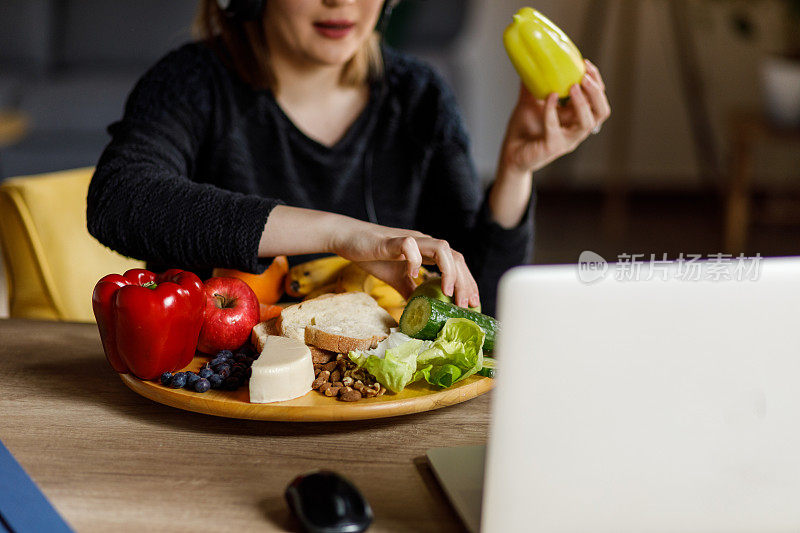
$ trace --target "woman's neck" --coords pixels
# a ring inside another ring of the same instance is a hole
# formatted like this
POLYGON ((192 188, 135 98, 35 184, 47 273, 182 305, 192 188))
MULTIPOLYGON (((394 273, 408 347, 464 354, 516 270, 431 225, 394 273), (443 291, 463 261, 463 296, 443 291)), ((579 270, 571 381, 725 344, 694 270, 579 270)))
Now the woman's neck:
POLYGON ((361 86, 345 86, 341 84, 341 74, 344 66, 309 65, 288 61, 279 54, 272 54, 271 60, 277 83, 275 98, 285 113, 295 125, 310 138, 327 146, 332 146, 341 139, 365 107, 369 97, 369 88, 366 83, 361 86))
POLYGON ((310 100, 319 99, 321 95, 341 89, 340 83, 343 66, 339 65, 320 65, 304 64, 290 59, 280 54, 272 54, 271 58, 273 71, 275 75, 277 84, 275 94, 280 100, 290 102, 306 102, 310 100))

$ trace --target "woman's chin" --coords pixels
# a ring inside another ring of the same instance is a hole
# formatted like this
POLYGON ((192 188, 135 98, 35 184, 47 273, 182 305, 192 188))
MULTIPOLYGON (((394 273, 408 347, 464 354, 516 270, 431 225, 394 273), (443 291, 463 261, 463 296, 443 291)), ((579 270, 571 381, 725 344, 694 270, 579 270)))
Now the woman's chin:
POLYGON ((342 66, 348 62, 356 53, 358 46, 346 46, 335 43, 317 47, 307 53, 307 57, 315 63, 327 66, 342 66))

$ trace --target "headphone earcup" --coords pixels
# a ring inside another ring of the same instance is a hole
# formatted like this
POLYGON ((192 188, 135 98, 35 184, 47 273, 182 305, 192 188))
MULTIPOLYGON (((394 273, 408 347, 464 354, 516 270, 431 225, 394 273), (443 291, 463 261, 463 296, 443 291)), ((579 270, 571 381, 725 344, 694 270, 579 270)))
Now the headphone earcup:
POLYGON ((393 10, 400 2, 400 0, 386 0, 384 3, 381 15, 379 18, 376 28, 377 31, 382 34, 385 34, 391 14, 393 10))
POLYGON ((240 20, 254 20, 259 18, 263 10, 264 0, 217 0, 218 7, 228 16, 240 20))

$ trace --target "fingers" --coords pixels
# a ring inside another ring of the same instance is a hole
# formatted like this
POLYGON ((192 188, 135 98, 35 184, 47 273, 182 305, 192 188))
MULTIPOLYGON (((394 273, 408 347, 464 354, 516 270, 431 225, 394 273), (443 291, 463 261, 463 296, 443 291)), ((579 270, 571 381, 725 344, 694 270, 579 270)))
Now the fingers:
POLYGON ((520 87, 518 101, 523 104, 529 105, 533 105, 538 104, 539 101, 537 99, 527 88, 524 83, 520 82, 520 87))
POLYGON ((588 135, 591 130, 595 128, 596 123, 591 106, 581 86, 576 84, 570 88, 570 103, 575 113, 575 132, 580 138, 584 134, 588 135))
POLYGON ((413 279, 408 276, 407 269, 403 261, 397 261, 389 260, 387 261, 361 261, 357 263, 363 270, 387 283, 398 291, 406 300, 416 288, 416 284, 413 279))
POLYGON ((606 88, 600 72, 596 65, 587 59, 585 59, 586 71, 588 76, 599 85, 601 91, 605 91, 606 88))
MULTIPOLYGON (((419 270, 422 264, 436 264, 442 274, 442 290, 445 295, 452 297, 455 304, 462 307, 479 305, 480 301, 478 287, 467 265, 463 255, 450 247, 447 241, 433 238, 418 232, 407 231, 405 235, 391 236, 384 239, 373 259, 359 262, 364 269, 398 289, 406 298, 416 287, 414 280, 419 274, 419 270)), ((554 99, 551 103, 556 104, 558 99, 554 99)))
POLYGON ((393 260, 400 261, 405 260, 407 267, 407 274, 412 278, 417 277, 423 260, 415 238, 411 235, 399 237, 390 237, 383 244, 384 252, 379 254, 378 257, 383 260, 393 260))
POLYGON ((587 98, 592 110, 596 125, 596 127, 601 125, 610 116, 611 110, 607 97, 602 87, 594 77, 588 75, 583 78, 581 83, 581 87, 587 98))
POLYGON ((413 279, 407 276, 403 276, 397 283, 391 285, 400 292, 404 299, 408 299, 414 291, 416 289, 417 285, 413 279))
POLYGON ((419 274, 419 270, 422 264, 422 257, 415 238, 409 236, 402 239, 401 249, 408 264, 408 273, 411 278, 416 278, 419 274))
POLYGON ((558 107, 558 93, 551 93, 546 99, 544 111, 544 123, 545 137, 560 133, 561 125, 558 115, 557 107, 558 107))
POLYGON ((442 289, 445 295, 449 296, 453 296, 456 284, 459 278, 459 274, 456 268, 449 245, 446 241, 438 240, 434 240, 433 251, 432 255, 442 274, 442 289))
POLYGON ((442 273, 442 290, 445 295, 452 297, 455 304, 461 307, 472 306, 477 306, 480 302, 478 287, 466 263, 464 256, 460 253, 451 249, 448 243, 442 240, 431 239, 418 243, 423 256, 428 256, 432 258, 442 273))
POLYGON ((453 296, 454 303, 459 307, 476 306, 480 303, 478 287, 467 266, 463 255, 454 251, 453 256, 454 260, 459 272, 459 282, 456 286, 455 292, 453 296))

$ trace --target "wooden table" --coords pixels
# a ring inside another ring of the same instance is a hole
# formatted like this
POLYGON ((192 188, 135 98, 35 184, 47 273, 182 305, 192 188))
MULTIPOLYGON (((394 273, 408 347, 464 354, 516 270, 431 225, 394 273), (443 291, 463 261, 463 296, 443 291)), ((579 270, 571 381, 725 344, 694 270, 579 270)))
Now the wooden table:
POLYGON ((0 319, 0 438, 75 531, 170 531, 183 530, 292 531, 298 529, 283 500, 283 490, 296 474, 318 468, 331 468, 347 476, 360 488, 373 507, 376 518, 371 531, 463 531, 463 527, 435 481, 423 457, 428 447, 485 444, 489 418, 489 395, 448 408, 415 415, 363 422, 298 424, 234 420, 182 411, 152 402, 128 390, 106 362, 95 325, 0 319))

